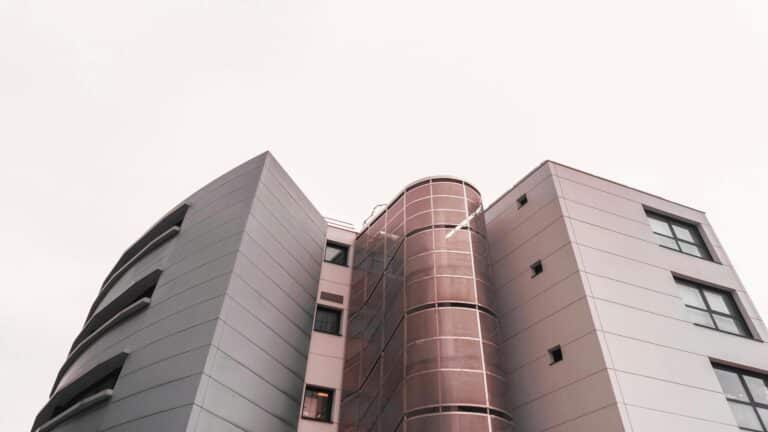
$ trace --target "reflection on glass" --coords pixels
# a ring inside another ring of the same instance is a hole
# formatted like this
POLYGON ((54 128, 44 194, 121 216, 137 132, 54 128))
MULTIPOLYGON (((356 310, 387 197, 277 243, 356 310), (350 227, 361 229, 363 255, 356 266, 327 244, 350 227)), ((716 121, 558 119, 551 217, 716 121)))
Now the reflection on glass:
POLYGON ((744 401, 748 401, 748 397, 739 377, 736 373, 720 369, 715 369, 716 375, 727 398, 744 401))
POLYGON ((686 253, 699 257, 703 257, 704 256, 700 248, 697 246, 683 242, 679 242, 681 250, 686 253))
POLYGON ((672 225, 677 238, 694 243, 696 242, 691 231, 689 228, 684 227, 677 225, 672 225))
POLYGON ((754 400, 759 403, 768 404, 768 387, 766 387, 765 381, 759 378, 745 375, 744 379, 754 400))
POLYGON ((704 293, 710 306, 712 310, 723 313, 730 314, 724 295, 716 292, 707 290, 704 293))
POLYGON ((714 328, 714 324, 713 323, 710 314, 706 312, 691 308, 686 308, 686 313, 690 320, 694 323, 714 328))
POLYGON ((730 406, 739 427, 760 431, 763 430, 761 425, 754 410, 751 406, 738 403, 738 402, 729 401, 730 406))
POLYGON ((685 304, 688 305, 704 309, 706 308, 705 304, 702 298, 699 290, 684 284, 679 284, 681 291, 682 297, 685 304))
POLYGON ((718 315, 713 315, 715 321, 718 329, 724 331, 738 334, 742 334, 741 330, 733 319, 725 317, 718 315))
POLYGON ((655 234, 656 239, 659 245, 673 249, 677 250, 678 248, 677 243, 674 239, 657 234, 655 234))
POLYGON ((649 216, 648 219, 652 228, 653 232, 665 235, 671 237, 673 235, 666 221, 659 220, 653 217, 649 216))

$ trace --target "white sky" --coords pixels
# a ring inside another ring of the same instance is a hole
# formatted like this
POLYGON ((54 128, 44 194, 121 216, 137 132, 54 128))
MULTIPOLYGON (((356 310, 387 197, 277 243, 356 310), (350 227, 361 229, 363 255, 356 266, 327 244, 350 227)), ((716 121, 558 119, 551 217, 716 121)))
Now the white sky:
POLYGON ((375 204, 388 201, 405 183, 430 174, 451 174, 464 177, 480 188, 487 204, 547 157, 706 211, 763 314, 768 317, 768 273, 764 272, 768 178, 768 3, 762 0, 530 1, 291 1, 96 0, 44 1, 0 0, 0 157, 2 300, 0 304, 0 431, 28 431, 104 277, 123 250, 171 206, 218 175, 269 148, 324 214, 359 223, 375 204))

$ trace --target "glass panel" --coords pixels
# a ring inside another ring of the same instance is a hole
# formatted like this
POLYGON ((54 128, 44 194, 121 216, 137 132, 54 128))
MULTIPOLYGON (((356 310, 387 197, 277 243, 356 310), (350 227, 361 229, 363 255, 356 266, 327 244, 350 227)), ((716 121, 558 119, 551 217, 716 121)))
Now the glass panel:
POLYGON ((709 327, 714 328, 710 313, 687 307, 686 308, 686 313, 689 319, 694 323, 702 325, 709 327))
MULTIPOLYGON (((743 376, 745 381, 754 401, 760 403, 768 405, 768 387, 766 387, 765 381, 759 378, 745 375, 743 376)), ((761 418, 763 415, 761 412, 761 418)))
POLYGON ((699 290, 686 284, 679 283, 683 300, 686 305, 694 306, 699 308, 706 309, 705 304, 699 290))
POLYGON ((674 239, 657 234, 655 234, 655 238, 656 238, 658 244, 662 246, 677 250, 679 250, 677 243, 674 239))
POLYGON ((762 419, 763 423, 764 424, 768 425, 768 409, 758 407, 757 410, 761 419, 762 419))
POLYGON ((347 246, 332 244, 326 244, 325 255, 325 261, 331 263, 346 266, 347 264, 347 254, 348 248, 347 246))
POLYGON ((679 239, 685 240, 692 243, 696 243, 695 238, 691 229, 680 225, 672 224, 673 228, 676 235, 679 239))
POLYGON ((703 257, 705 256, 700 247, 687 243, 681 241, 680 243, 679 241, 680 248, 683 252, 699 257, 703 257))
POLYGON ((715 369, 716 375, 720 383, 727 398, 745 401, 748 401, 748 397, 739 377, 739 375, 733 372, 720 369, 715 369))
POLYGON ((673 235, 670 229, 669 224, 665 221, 657 219, 651 216, 648 216, 648 219, 652 228, 653 232, 666 235, 667 236, 672 237, 673 235))
POLYGON ((339 335, 340 333, 340 321, 341 311, 319 307, 317 309, 314 329, 317 331, 339 335))
POLYGON ((759 431, 763 430, 754 409, 749 405, 728 401, 738 425, 741 427, 759 431))
POLYGON ((704 290, 704 293, 711 310, 731 315, 730 311, 727 304, 726 295, 718 292, 708 290, 704 290))
POLYGON ((308 389, 306 390, 302 413, 302 417, 318 420, 327 421, 331 421, 331 407, 333 392, 319 389, 308 389))
POLYGON ((730 318, 714 314, 713 316, 716 323, 718 329, 727 332, 739 334, 743 334, 741 330, 734 320, 730 318))

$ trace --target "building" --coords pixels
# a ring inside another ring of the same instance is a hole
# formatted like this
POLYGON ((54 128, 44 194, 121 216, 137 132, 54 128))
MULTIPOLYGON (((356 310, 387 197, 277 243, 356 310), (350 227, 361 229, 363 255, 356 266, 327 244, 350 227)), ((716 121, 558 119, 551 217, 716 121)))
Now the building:
POLYGON ((766 328, 703 212, 546 160, 485 209, 479 191, 465 180, 442 176, 422 179, 408 186, 360 230, 322 216, 268 152, 228 172, 178 204, 127 249, 108 274, 54 384, 51 397, 34 421, 32 431, 226 431, 375 432, 487 431, 553 432, 768 431, 768 356, 766 328))

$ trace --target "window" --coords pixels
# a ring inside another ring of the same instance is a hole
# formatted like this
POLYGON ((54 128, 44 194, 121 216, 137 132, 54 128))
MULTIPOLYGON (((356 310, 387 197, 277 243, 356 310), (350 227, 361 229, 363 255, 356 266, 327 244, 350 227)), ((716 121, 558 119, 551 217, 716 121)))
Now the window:
POLYGON ((330 389, 307 385, 305 392, 302 413, 302 418, 327 422, 331 422, 332 406, 334 391, 330 389))
POLYGON ((314 330, 325 333, 340 335, 341 311, 336 309, 330 308, 324 306, 318 305, 315 318, 314 330))
POLYGON ((522 194, 517 200, 517 203, 518 209, 522 207, 528 203, 528 199, 526 194, 522 194))
POLYGON ((676 279, 684 301, 687 315, 695 324, 728 333, 751 337, 743 319, 736 305, 731 293, 684 280, 676 279))
POLYGON ((766 386, 766 376, 729 367, 714 364, 715 373, 720 383, 729 405, 738 425, 742 430, 755 431, 768 431, 768 386, 766 386))
POLYGON ((646 212, 647 216, 657 242, 660 246, 704 259, 711 260, 711 257, 696 226, 651 212, 646 212))
POLYGON ((532 276, 531 277, 533 278, 537 276, 543 272, 543 266, 542 262, 539 260, 535 262, 530 266, 532 272, 532 276))
POLYGON ((324 261, 326 262, 344 266, 347 266, 349 246, 336 243, 329 242, 326 244, 324 261))
POLYGON ((550 359, 550 365, 552 365, 559 362, 563 360, 563 355, 562 348, 558 345, 554 347, 549 349, 548 351, 550 359))

